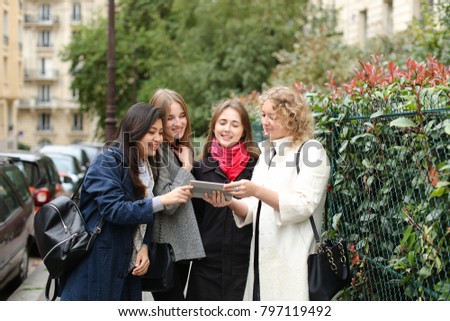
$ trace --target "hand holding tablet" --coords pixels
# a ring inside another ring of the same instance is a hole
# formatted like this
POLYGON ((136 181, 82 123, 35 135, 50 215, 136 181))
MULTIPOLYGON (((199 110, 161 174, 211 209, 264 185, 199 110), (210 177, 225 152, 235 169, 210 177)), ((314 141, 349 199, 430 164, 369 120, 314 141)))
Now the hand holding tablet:
POLYGON ((191 180, 189 184, 193 186, 192 193, 192 197, 195 198, 203 198, 205 193, 207 193, 210 198, 211 196, 211 192, 213 191, 217 191, 223 193, 227 201, 231 200, 232 196, 232 195, 223 191, 223 188, 224 184, 220 183, 216 183, 204 181, 191 180))

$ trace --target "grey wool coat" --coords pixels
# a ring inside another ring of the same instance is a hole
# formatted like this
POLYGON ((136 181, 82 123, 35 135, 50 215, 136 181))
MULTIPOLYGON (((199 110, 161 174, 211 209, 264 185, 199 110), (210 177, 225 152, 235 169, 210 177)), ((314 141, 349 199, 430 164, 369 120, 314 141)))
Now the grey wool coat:
MULTIPOLYGON (((205 253, 202 242, 192 203, 190 202, 184 204, 165 206, 163 211, 154 213, 153 238, 153 242, 170 243, 174 249, 176 261, 197 259, 205 257, 205 253)), ((190 172, 180 166, 178 159, 166 143, 160 145, 160 150, 162 161, 161 167, 159 167, 159 176, 154 188, 154 195, 162 195, 167 193, 177 187, 189 184, 194 178, 190 172)))

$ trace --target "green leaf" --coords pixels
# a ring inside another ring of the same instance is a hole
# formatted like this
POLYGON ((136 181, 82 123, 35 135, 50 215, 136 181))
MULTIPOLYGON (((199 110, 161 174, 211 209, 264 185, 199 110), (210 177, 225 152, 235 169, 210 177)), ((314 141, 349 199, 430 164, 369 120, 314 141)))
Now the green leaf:
POLYGON ((440 188, 441 187, 449 186, 450 184, 450 182, 445 181, 441 181, 437 183, 436 187, 440 188))
POLYGON ((347 147, 347 146, 349 142, 350 141, 347 140, 343 141, 342 145, 339 150, 339 153, 343 153, 347 147))
POLYGON ((425 266, 423 266, 418 273, 420 277, 426 278, 430 276, 431 276, 431 269, 429 267, 425 266))
POLYGON ((390 126, 393 127, 405 128, 406 127, 412 127, 414 128, 418 126, 409 118, 400 117, 390 122, 390 126))
POLYGON ((433 211, 426 216, 426 222, 430 222, 434 221, 440 217, 442 213, 442 209, 434 209, 433 211))
POLYGON ((405 231, 403 238, 404 239, 402 239, 400 244, 404 246, 406 243, 412 231, 412 227, 410 226, 408 226, 405 231))
POLYGON ((382 111, 378 111, 374 113, 370 116, 370 119, 374 119, 383 115, 384 115, 384 112, 382 111))
POLYGON ((439 197, 443 195, 445 191, 445 188, 444 188, 440 187, 442 188, 438 188, 432 191, 430 195, 432 197, 439 197))
POLYGON ((450 134, 450 124, 448 124, 446 125, 444 131, 445 129, 445 134, 446 132, 449 136, 450 134))
POLYGON ((408 262, 409 266, 413 266, 415 259, 415 253, 414 251, 410 251, 408 254, 408 262))

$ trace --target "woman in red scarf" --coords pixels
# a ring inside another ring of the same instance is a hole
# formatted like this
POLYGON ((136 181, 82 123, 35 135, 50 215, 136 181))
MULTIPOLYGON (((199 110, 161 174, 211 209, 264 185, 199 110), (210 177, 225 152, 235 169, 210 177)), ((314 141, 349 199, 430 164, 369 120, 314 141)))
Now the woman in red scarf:
MULTIPOLYGON (((252 236, 252 227, 237 228, 231 210, 227 207, 217 208, 199 198, 192 199, 206 255, 203 259, 193 261, 188 285, 187 300, 218 300, 242 300, 248 271, 250 244, 252 236)), ((251 123, 247 111, 238 100, 227 100, 220 104, 211 119, 208 136, 204 147, 202 160, 195 163, 192 172, 197 180, 221 183, 226 183, 246 179, 250 179, 259 154, 259 150, 252 138, 251 123)))

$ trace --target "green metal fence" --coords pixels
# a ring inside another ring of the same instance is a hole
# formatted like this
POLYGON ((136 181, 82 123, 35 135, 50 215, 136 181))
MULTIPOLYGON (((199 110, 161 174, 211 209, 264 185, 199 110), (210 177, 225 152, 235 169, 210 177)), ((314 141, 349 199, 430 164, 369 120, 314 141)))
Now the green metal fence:
POLYGON ((340 298, 350 300, 450 300, 450 263, 449 254, 450 246, 449 207, 450 201, 448 190, 450 159, 450 135, 444 129, 450 125, 450 107, 448 94, 419 97, 422 108, 416 111, 407 110, 401 98, 371 100, 371 116, 358 113, 359 108, 346 108, 347 115, 333 115, 329 128, 321 128, 319 137, 325 144, 330 156, 332 169, 332 191, 329 195, 329 224, 333 225, 335 237, 343 237, 351 243, 349 248, 352 258, 353 286, 343 292, 340 298))

